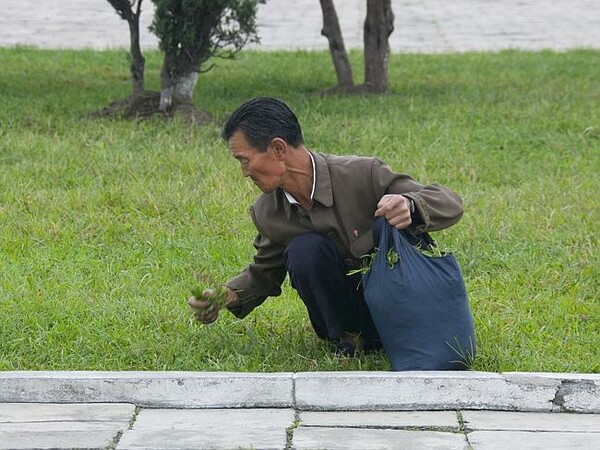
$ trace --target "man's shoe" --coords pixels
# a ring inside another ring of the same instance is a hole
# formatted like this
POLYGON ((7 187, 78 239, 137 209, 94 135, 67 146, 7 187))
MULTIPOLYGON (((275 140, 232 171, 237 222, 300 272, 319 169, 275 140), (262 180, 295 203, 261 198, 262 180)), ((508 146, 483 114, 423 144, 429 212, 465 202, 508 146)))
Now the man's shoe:
POLYGON ((341 341, 337 343, 337 344, 335 352, 336 355, 344 357, 348 357, 350 358, 355 356, 356 352, 356 346, 354 343, 346 341, 341 341))
POLYGON ((339 339, 336 348, 336 354, 347 357, 354 357, 357 352, 363 352, 365 348, 365 341, 363 337, 359 333, 353 332, 343 332, 342 336, 339 339))

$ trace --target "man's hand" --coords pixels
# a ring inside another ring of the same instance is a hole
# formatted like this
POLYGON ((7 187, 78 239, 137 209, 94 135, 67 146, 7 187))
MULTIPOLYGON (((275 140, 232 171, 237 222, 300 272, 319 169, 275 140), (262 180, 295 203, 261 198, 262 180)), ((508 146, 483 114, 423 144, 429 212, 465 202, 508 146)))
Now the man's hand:
POLYGON ((375 212, 375 217, 384 217, 388 220, 389 224, 393 226, 399 230, 404 229, 410 226, 412 222, 411 215, 411 207, 410 200, 402 195, 398 194, 387 194, 382 197, 377 206, 378 209, 375 212))
MULTIPOLYGON (((189 298, 188 302, 190 306, 194 311, 194 315, 197 320, 202 323, 207 324, 214 322, 218 318, 219 310, 219 305, 213 300, 216 294, 214 289, 206 289, 202 292, 202 296, 200 299, 193 296, 189 298)), ((223 289, 227 295, 226 303, 222 306, 232 306, 239 302, 238 295, 233 291, 223 286, 223 289)))

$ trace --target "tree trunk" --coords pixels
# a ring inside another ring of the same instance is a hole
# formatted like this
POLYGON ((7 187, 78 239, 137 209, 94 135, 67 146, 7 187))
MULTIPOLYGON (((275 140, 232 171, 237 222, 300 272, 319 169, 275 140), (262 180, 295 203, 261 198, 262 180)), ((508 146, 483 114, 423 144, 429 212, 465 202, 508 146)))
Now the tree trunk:
POLYGON ((134 100, 144 95, 144 76, 145 60, 142 54, 140 46, 140 40, 139 21, 141 13, 141 6, 144 0, 107 0, 122 19, 127 21, 130 32, 130 51, 131 61, 130 70, 132 77, 132 91, 133 89, 132 99, 134 100))
POLYGON ((169 111, 172 105, 173 101, 173 96, 172 94, 174 81, 172 76, 171 61, 167 53, 164 54, 162 69, 161 67, 161 91, 159 105, 159 110, 166 114, 169 111))
POLYGON ((327 38, 329 43, 329 47, 337 78, 339 88, 346 89, 353 87, 353 79, 351 67, 345 47, 338 19, 333 0, 320 0, 323 17, 323 26, 321 34, 327 38))
POLYGON ((182 70, 176 71, 169 57, 165 54, 161 71, 161 94, 159 106, 159 110, 166 113, 180 105, 192 105, 192 101, 200 70, 193 64, 188 65, 186 69, 182 70))
POLYGON ((195 89, 199 76, 199 71, 190 71, 183 73, 177 74, 172 83, 173 103, 179 105, 191 105, 195 89))
POLYGON ((393 25, 394 17, 391 6, 391 0, 367 0, 367 13, 364 25, 364 35, 365 89, 372 92, 381 93, 386 92, 388 88, 388 62, 390 49, 388 39, 394 28, 393 25))
MULTIPOLYGON (((144 93, 145 85, 144 74, 145 64, 145 60, 142 54, 140 46, 139 15, 139 6, 138 9, 138 13, 134 15, 128 22, 130 31, 130 42, 131 62, 130 71, 131 69, 132 80, 133 96, 138 97, 144 93)), ((137 3, 141 5, 141 0, 137 3)))

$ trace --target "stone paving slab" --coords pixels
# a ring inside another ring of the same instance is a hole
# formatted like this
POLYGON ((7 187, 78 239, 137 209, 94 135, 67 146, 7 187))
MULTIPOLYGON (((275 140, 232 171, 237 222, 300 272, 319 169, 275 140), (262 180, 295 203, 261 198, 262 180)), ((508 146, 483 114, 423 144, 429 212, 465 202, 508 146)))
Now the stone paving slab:
MULTIPOLYGON (((80 432, 93 433, 97 431, 113 431, 117 428, 123 432, 127 427, 127 425, 123 426, 119 425, 115 426, 115 424, 110 422, 95 421, 91 421, 77 422, 40 422, 18 423, 12 423, 0 424, 0 432, 20 433, 25 431, 28 433, 50 433, 54 432, 58 433, 63 432, 80 432)), ((112 433, 113 437, 116 434, 112 433)))
POLYGON ((126 431, 119 442, 116 450, 145 449, 231 449, 247 448, 280 450, 285 448, 287 440, 286 430, 294 423, 295 417, 294 409, 206 409, 202 410, 146 409, 139 413, 131 430, 126 431))
POLYGON ((431 429, 442 428, 447 429, 447 431, 459 431, 459 424, 456 411, 357 411, 353 412, 301 412, 299 415, 301 426, 342 427, 365 428, 427 428, 431 429))
POLYGON ((131 419, 135 410, 135 406, 131 404, 99 403, 92 404, 88 403, 80 404, 56 403, 52 404, 26 403, 0 403, 0 425, 8 423, 63 422, 83 422, 87 421, 106 422, 121 422, 128 423, 131 419))
POLYGON ((113 445, 117 434, 111 430, 95 430, 94 432, 86 431, 45 431, 39 432, 23 431, 8 432, 0 431, 0 450, 70 450, 75 449, 98 450, 104 450, 113 445))
MULTIPOLYGON (((491 411, 462 411, 462 416, 467 430, 491 430, 536 431, 579 432, 593 432, 600 433, 600 415, 596 414, 540 413, 510 412, 491 411)), ((600 440, 600 434, 596 437, 600 440)))
POLYGON ((135 411, 135 406, 130 404, 22 404, 0 403, 0 449, 70 449, 75 448, 98 449, 105 449, 114 443, 121 433, 127 429, 135 411))
POLYGON ((429 449, 460 450, 468 450, 467 438, 462 434, 430 431, 420 431, 360 429, 313 427, 300 427, 294 431, 292 448, 296 450, 385 450, 414 449, 425 450, 429 449))
POLYGON ((468 438, 473 450, 505 450, 509 449, 528 450, 600 450, 600 436, 596 433, 571 433, 549 432, 534 432, 480 431, 469 433, 468 438))

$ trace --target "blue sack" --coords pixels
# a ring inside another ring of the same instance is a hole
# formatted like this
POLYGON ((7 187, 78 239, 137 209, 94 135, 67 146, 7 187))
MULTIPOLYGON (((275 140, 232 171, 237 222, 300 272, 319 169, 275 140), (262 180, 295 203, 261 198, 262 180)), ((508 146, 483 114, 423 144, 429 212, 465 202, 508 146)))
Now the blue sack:
POLYGON ((387 220, 381 218, 376 222, 374 230, 375 240, 378 245, 370 270, 363 277, 364 296, 385 351, 394 371, 421 370, 465 370, 475 357, 475 337, 474 324, 461 271, 453 255, 448 253, 438 256, 429 256, 417 248, 432 248, 435 244, 428 234, 418 235, 411 234, 407 231, 400 231, 388 224, 387 220))

